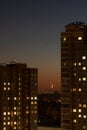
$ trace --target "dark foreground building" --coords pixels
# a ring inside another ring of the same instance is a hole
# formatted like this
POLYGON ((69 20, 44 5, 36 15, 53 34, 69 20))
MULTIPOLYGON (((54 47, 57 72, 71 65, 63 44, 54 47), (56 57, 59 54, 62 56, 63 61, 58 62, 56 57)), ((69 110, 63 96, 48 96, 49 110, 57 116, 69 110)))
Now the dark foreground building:
POLYGON ((61 127, 65 129, 66 130, 87 130, 87 26, 85 23, 79 22, 74 22, 65 26, 65 32, 62 32, 61 35, 61 82, 62 88, 61 86, 62 92, 62 98, 61 119, 61 127))
POLYGON ((37 69, 33 68, 27 68, 26 64, 16 63, 13 62, 9 64, 1 64, 0 67, 0 130, 36 130, 37 128, 37 94, 38 78, 38 74, 37 69))
POLYGON ((56 128, 60 128, 61 126, 61 113, 60 109, 61 111, 61 107, 60 94, 57 92, 53 93, 47 93, 39 94, 38 97, 38 126, 41 127, 47 127, 51 128, 49 127, 53 128, 51 127, 56 128))

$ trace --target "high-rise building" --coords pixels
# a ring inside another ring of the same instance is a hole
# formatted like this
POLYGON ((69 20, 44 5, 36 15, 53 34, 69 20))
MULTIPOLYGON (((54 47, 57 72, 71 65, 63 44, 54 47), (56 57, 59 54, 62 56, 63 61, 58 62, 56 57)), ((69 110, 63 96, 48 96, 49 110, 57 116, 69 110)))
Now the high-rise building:
POLYGON ((9 64, 0 64, 0 130, 37 130, 37 95, 38 77, 38 70, 34 68, 27 68, 26 64, 19 63, 15 63, 13 62, 9 64))
POLYGON ((62 103, 61 104, 61 127, 65 129, 66 130, 87 130, 87 26, 85 23, 81 22, 74 22, 65 26, 65 32, 62 32, 61 35, 61 92, 62 90, 61 99, 62 103))

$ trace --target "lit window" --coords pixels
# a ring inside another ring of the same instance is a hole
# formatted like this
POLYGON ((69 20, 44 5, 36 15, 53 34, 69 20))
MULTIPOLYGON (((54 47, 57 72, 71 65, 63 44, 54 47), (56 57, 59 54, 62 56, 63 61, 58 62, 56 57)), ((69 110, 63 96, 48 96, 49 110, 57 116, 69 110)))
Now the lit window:
POLYGON ((83 106, 81 105, 83 104, 79 104, 79 107, 83 106))
POLYGON ((34 97, 35 100, 37 100, 37 97, 34 97))
POLYGON ((14 111, 15 110, 18 108, 14 107, 14 111))
POLYGON ((21 83, 19 81, 19 86, 21 86, 21 83))
POLYGON ((82 80, 85 81, 86 81, 86 77, 83 77, 82 80))
POLYGON ((17 100, 16 96, 15 98, 14 96, 14 100, 17 100))
POLYGON ((20 90, 21 90, 20 86, 19 89, 20 90))
POLYGON ((34 123, 37 123, 37 120, 34 120, 34 123))
POLYGON ((8 85, 10 85, 10 82, 8 82, 8 85))
POLYGON ((6 85, 6 82, 4 82, 4 85, 6 85))
POLYGON ((18 113, 14 112, 14 116, 15 115, 18 113))
POLYGON ((83 104, 83 108, 86 108, 86 104, 83 104))
POLYGON ((26 111, 26 114, 29 114, 29 111, 26 111))
POLYGON ((10 100, 10 97, 8 97, 8 100, 10 100))
POLYGON ((86 115, 83 115, 83 118, 86 118, 86 115))
POLYGON ((81 62, 79 62, 78 65, 81 66, 81 62))
POLYGON ((77 116, 80 118, 83 116, 81 114, 77 116))
POLYGON ((73 92, 77 91, 76 90, 76 88, 73 88, 73 92))
POLYGON ((6 115, 6 112, 3 112, 3 115, 6 115))
POLYGON ((6 123, 9 125, 10 125, 10 122, 6 123))
POLYGON ((63 40, 66 41, 66 37, 64 37, 63 40))
POLYGON ((8 90, 10 90, 10 87, 8 87, 8 90))
POLYGON ((30 103, 33 104, 33 102, 30 103))
POLYGON ((80 36, 79 35, 78 40, 82 40, 82 37, 80 36))
POLYGON ((4 127, 3 130, 6 130, 6 127, 4 127))
POLYGON ((79 78, 79 81, 81 81, 81 78, 79 78))
POLYGON ((4 87, 5 92, 6 91, 6 87, 4 87))
POLYGON ((79 88, 79 92, 81 92, 81 88, 79 88))
POLYGON ((37 104, 36 100, 34 103, 35 104, 37 104))
POLYGON ((16 127, 14 127, 14 130, 16 130, 16 127))
POLYGON ((76 119, 74 119, 74 123, 76 123, 76 119))
POLYGON ((4 117, 3 120, 6 120, 6 117, 4 117))
POLYGON ((83 129, 86 129, 87 127, 87 126, 83 126, 83 129))
POLYGON ((14 122, 14 125, 16 125, 16 122, 14 122))
POLYGON ((73 108, 73 112, 76 112, 78 110, 74 109, 73 108))
POLYGON ((76 66, 77 65, 75 61, 74 66, 76 66))
POLYGON ((38 111, 34 111, 35 115, 37 112, 38 111))
POLYGON ((86 56, 82 56, 82 59, 85 60, 86 58, 86 56))
POLYGON ((3 122, 3 125, 6 125, 6 122, 3 122))
POLYGON ((31 99, 29 98, 31 97, 26 97, 27 100, 31 99))
POLYGON ((31 97, 31 100, 33 100, 33 97, 31 97))
POLYGON ((10 112, 8 112, 8 115, 10 115, 10 112))
POLYGON ((76 73, 74 73, 74 76, 76 76, 76 73))
POLYGON ((86 70, 86 67, 82 67, 82 70, 86 70))
POLYGON ((8 120, 10 120, 10 117, 8 117, 8 120))
POLYGON ((81 112, 83 110, 79 109, 78 112, 81 112))

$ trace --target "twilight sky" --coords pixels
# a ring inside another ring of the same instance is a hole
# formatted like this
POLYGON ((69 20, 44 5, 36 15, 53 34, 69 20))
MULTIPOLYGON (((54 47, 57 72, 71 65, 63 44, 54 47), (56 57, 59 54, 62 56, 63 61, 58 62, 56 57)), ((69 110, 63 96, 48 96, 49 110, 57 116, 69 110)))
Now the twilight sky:
POLYGON ((27 66, 30 67, 38 68, 39 90, 40 91, 51 91, 51 87, 53 83, 54 87, 54 90, 59 90, 60 88, 60 32, 64 31, 64 26, 69 23, 75 21, 81 21, 87 23, 87 0, 2 0, 2 2, 0 2, 0 63, 12 61, 17 60, 15 61, 20 62, 27 63, 27 66))

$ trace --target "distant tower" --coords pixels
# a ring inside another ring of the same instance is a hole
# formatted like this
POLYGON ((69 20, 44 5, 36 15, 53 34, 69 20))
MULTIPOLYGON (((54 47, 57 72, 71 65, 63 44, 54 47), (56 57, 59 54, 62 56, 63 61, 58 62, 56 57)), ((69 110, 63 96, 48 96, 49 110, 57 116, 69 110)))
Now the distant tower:
POLYGON ((38 73, 37 69, 33 68, 27 68, 26 64, 16 63, 12 63, 11 61, 11 64, 1 65, 0 68, 0 130, 37 130, 37 95, 38 77, 38 73))
POLYGON ((81 22, 74 22, 65 26, 65 32, 62 32, 61 35, 61 87, 62 93, 61 97, 62 102, 61 107, 61 126, 63 130, 63 128, 66 130, 87 130, 87 25, 81 22))

